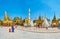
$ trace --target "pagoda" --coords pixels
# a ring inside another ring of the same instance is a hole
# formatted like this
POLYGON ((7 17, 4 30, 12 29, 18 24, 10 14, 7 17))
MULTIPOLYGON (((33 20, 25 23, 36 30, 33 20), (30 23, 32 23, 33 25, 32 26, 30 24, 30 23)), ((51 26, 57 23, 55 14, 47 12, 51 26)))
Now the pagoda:
POLYGON ((40 15, 36 21, 35 19, 36 27, 42 28, 42 20, 40 15))
POLYGON ((11 26, 12 24, 12 20, 7 16, 7 12, 5 10, 4 16, 3 25, 6 26, 11 26))
POLYGON ((45 15, 42 25, 43 28, 49 27, 50 25, 45 15))
POLYGON ((52 27, 58 27, 58 19, 57 21, 56 17, 54 13, 54 17, 52 21, 52 27))

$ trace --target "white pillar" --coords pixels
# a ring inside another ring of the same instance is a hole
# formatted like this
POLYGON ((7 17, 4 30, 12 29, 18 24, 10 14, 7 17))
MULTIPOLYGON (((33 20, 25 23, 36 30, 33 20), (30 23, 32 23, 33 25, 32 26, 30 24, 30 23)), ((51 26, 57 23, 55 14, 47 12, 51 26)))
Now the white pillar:
POLYGON ((29 7, 28 15, 29 19, 29 24, 30 22, 30 9, 29 7))

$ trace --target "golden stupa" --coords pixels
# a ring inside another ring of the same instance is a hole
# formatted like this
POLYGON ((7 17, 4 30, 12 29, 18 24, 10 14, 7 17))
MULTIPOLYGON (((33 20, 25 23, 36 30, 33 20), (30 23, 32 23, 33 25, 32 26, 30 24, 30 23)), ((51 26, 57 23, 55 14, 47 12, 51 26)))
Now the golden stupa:
POLYGON ((39 17, 36 21, 35 19, 35 23, 38 25, 36 26, 42 28, 42 20, 40 15, 39 17))
POLYGON ((25 20, 25 24, 31 24, 29 22, 29 18, 27 17, 25 20))
POLYGON ((58 19, 57 21, 56 17, 54 13, 54 17, 52 21, 52 27, 58 27, 58 19))
POLYGON ((11 26, 13 23, 11 19, 7 16, 7 12, 5 11, 4 15, 4 19, 3 24, 5 26, 11 26))

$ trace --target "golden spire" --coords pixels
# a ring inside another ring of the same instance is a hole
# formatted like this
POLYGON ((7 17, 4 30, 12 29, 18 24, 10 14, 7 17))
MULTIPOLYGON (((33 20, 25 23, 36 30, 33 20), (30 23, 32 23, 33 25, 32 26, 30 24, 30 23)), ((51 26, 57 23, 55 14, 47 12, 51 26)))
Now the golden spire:
POLYGON ((41 20, 41 16, 39 16, 38 20, 41 20))
POLYGON ((52 19, 56 20, 56 17, 54 12, 54 18, 52 19))
POLYGON ((5 10, 4 15, 4 21, 7 21, 8 19, 7 12, 5 10))
POLYGON ((45 20, 46 18, 46 12, 44 18, 45 20))

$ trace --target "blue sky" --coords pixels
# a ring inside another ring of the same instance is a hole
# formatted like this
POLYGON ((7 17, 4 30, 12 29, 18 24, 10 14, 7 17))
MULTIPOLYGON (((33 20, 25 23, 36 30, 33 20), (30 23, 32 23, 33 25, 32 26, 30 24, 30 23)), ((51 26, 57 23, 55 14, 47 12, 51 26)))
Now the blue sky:
POLYGON ((10 17, 14 18, 16 16, 24 18, 23 19, 27 17, 28 15, 28 11, 29 7, 31 11, 31 19, 37 19, 37 18, 39 15, 43 17, 46 15, 46 16, 48 19, 52 19, 54 15, 55 12, 56 17, 59 18, 60 18, 60 0, 0 0, 0 19, 3 19, 4 17, 4 11, 7 11, 7 13, 10 17))

